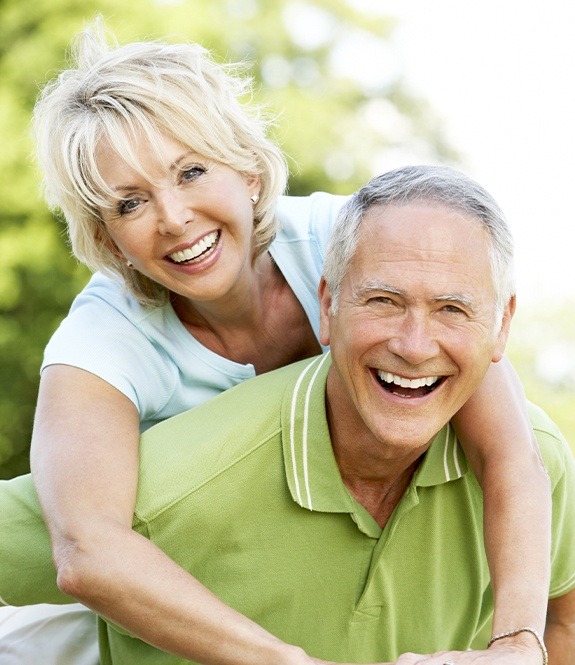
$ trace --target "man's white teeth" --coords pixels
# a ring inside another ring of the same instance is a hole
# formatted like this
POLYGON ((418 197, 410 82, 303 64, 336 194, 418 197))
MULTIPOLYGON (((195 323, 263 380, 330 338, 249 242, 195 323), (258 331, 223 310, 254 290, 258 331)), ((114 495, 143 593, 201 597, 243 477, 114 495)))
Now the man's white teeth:
POLYGON ((378 376, 383 382, 396 385, 405 388, 415 389, 432 385, 440 378, 437 376, 424 377, 415 379, 410 379, 398 376, 388 372, 378 371, 378 376))
POLYGON ((170 259, 177 263, 180 263, 192 260, 198 257, 214 245, 218 238, 218 232, 214 231, 203 238, 196 243, 190 248, 175 252, 169 255, 170 259))

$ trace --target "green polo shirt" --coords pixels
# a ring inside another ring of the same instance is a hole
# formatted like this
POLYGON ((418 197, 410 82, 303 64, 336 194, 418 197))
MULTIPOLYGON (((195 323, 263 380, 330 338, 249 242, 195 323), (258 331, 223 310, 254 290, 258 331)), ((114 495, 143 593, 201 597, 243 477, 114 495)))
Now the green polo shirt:
MULTIPOLYGON (((385 528, 381 528, 344 487, 331 447, 325 411, 325 384, 331 356, 326 355, 245 382, 201 406, 154 427, 143 435, 141 473, 134 528, 157 543, 166 553, 210 588, 216 595, 287 642, 300 645, 312 656, 334 661, 363 662, 392 661, 405 651, 428 653, 440 649, 484 648, 490 633, 492 599, 482 537, 482 494, 450 427, 446 426, 436 437, 385 528)), ((554 487, 552 596, 562 595, 575 587, 574 517, 575 477, 571 453, 558 431, 542 412, 534 409, 534 422, 554 487)), ((173 665, 188 662, 158 651, 109 625, 102 625, 103 663, 173 665)))

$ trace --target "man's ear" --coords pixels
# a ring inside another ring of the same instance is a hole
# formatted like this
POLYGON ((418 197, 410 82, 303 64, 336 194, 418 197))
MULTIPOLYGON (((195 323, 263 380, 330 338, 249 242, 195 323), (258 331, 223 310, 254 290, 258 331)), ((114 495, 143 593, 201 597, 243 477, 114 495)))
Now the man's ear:
POLYGON ((510 331, 511 322, 516 309, 516 298, 514 294, 510 299, 504 309, 501 327, 497 335, 497 339, 492 358, 492 362, 499 362, 503 356, 506 346, 510 331))
POLYGON ((330 344, 329 328, 330 326, 330 313, 332 300, 332 296, 329 288, 324 278, 322 277, 319 284, 318 291, 318 295, 320 306, 320 341, 322 345, 327 346, 330 344))

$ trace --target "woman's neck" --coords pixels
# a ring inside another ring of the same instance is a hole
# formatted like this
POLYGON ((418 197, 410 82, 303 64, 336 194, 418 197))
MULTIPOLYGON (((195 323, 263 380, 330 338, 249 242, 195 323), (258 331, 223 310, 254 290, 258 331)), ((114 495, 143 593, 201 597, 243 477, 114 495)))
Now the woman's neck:
POLYGON ((194 303, 175 296, 173 303, 174 310, 190 334, 205 347, 226 358, 244 364, 253 364, 257 373, 265 372, 320 353, 321 349, 304 309, 270 256, 266 254, 254 269, 254 279, 250 288, 237 289, 232 297, 209 303, 194 303))
POLYGON ((215 334, 225 334, 232 329, 247 329, 260 327, 265 319, 268 303, 273 303, 275 293, 282 289, 285 281, 267 251, 258 258, 248 277, 231 292, 216 301, 192 301, 175 293, 172 297, 172 305, 178 317, 187 328, 196 330, 201 329, 209 330, 215 334))

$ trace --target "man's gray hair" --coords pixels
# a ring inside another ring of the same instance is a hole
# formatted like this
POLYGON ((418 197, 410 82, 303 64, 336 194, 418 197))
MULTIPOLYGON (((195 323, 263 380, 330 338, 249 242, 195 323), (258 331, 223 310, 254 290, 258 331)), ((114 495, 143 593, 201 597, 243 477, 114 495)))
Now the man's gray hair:
POLYGON ((494 199, 484 188, 464 174, 450 167, 422 165, 402 167, 375 177, 348 200, 341 209, 335 224, 325 258, 323 275, 332 295, 332 311, 336 312, 341 284, 357 246, 360 224, 367 212, 374 206, 401 206, 416 202, 421 202, 445 206, 479 222, 488 233, 491 240, 490 255, 491 270, 496 296, 497 312, 502 315, 504 307, 515 292, 514 265, 513 257, 514 245, 510 229, 503 213, 494 199))

